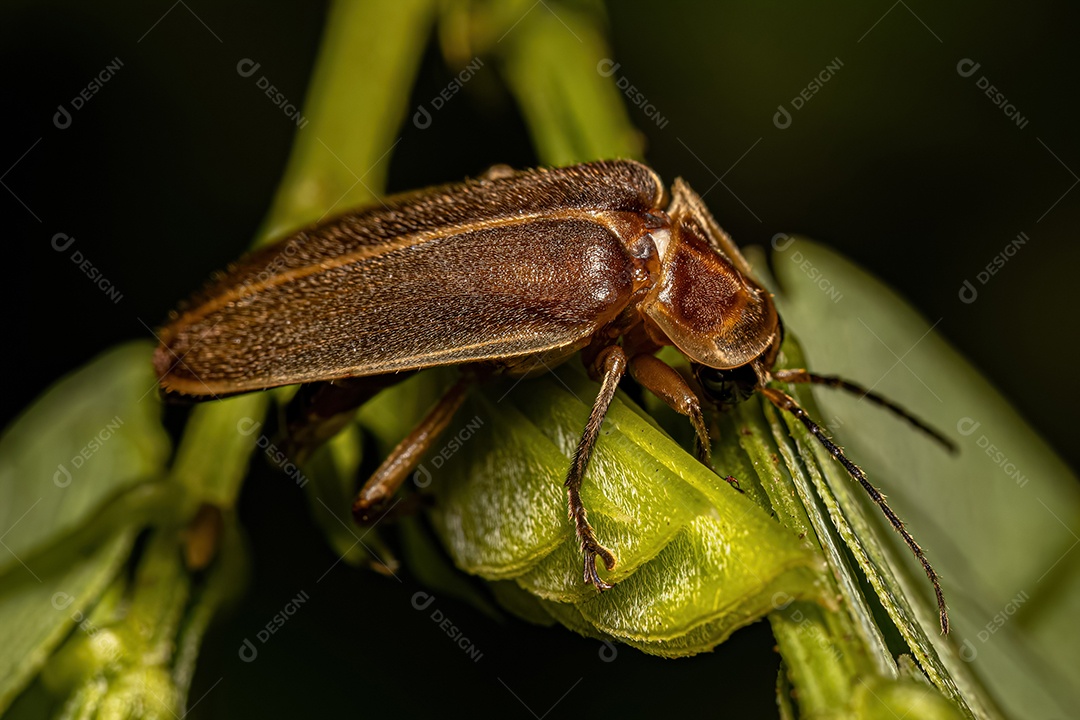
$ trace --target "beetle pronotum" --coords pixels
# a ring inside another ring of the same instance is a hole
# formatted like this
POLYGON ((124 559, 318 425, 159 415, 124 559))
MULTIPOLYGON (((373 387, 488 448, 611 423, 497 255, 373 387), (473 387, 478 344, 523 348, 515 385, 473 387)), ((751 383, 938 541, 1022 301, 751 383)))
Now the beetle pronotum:
POLYGON ((495 168, 483 178, 385 198, 382 203, 312 226, 242 259, 170 318, 154 358, 163 390, 200 399, 303 383, 287 410, 286 429, 295 452, 304 455, 343 426, 357 406, 382 389, 423 367, 461 365, 462 375, 365 483, 353 508, 358 520, 365 521, 397 490, 461 404, 470 385, 493 371, 520 375, 555 366, 580 350, 589 373, 601 386, 565 480, 568 508, 584 557, 584 580, 602 590, 610 587, 597 572, 597 558, 611 571, 616 557, 594 536, 579 490, 603 419, 625 372, 693 423, 701 461, 709 465, 709 438, 698 393, 719 407, 758 393, 799 420, 868 492, 921 564, 934 587, 942 632, 948 632, 948 617, 938 577, 914 538, 863 473, 789 395, 769 383, 817 383, 852 391, 896 413, 949 447, 952 443, 892 403, 852 383, 802 370, 774 370, 784 332, 772 298, 753 278, 749 264, 688 184, 677 178, 669 198, 656 172, 634 161, 602 161, 562 168, 519 171, 495 168), (698 388, 653 354, 672 344, 690 361, 698 388))

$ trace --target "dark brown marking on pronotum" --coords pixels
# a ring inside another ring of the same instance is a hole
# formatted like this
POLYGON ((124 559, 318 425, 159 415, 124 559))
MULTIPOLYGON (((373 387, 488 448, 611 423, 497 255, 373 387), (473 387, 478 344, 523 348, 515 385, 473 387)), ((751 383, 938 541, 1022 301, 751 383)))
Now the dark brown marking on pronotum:
POLYGON ((462 365, 463 375, 367 482, 353 509, 358 520, 370 520, 406 478, 461 404, 470 385, 491 374, 525 375, 553 367, 579 351, 591 376, 602 383, 566 478, 567 508, 583 551, 585 581, 601 589, 610 587, 597 570, 597 558, 611 571, 617 559, 595 536, 579 491, 602 423, 621 377, 627 372, 693 424, 702 461, 708 465, 710 443, 699 396, 680 375, 653 355, 672 344, 690 360, 702 397, 719 410, 758 393, 799 419, 874 499, 926 570, 937 595, 942 631, 949 623, 938 579, 920 547, 864 475, 788 395, 767 385, 772 381, 817 383, 852 391, 887 408, 948 446, 950 441, 896 405, 847 381, 798 370, 774 370, 784 332, 772 298, 753 278, 751 267, 690 186, 677 178, 669 196, 655 172, 633 161, 604 161, 563 168, 491 172, 482 178, 385 198, 383 203, 312 226, 240 260, 171 317, 154 358, 163 391, 202 399, 293 384, 305 384, 286 412, 290 447, 301 456, 334 434, 371 394, 414 371, 440 365, 462 365))

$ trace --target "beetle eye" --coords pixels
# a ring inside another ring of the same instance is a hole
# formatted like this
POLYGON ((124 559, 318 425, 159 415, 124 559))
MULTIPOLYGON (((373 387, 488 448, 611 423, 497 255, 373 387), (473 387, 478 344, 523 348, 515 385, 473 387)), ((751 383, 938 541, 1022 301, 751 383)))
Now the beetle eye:
POLYGON ((737 368, 721 370, 698 364, 693 364, 693 371, 707 399, 721 409, 729 408, 750 397, 756 391, 758 379, 751 365, 748 364, 737 368))
POLYGON ((655 235, 662 233, 666 234, 666 231, 659 231, 654 233, 646 233, 640 236, 629 245, 628 249, 632 257, 639 260, 647 262, 658 262, 663 253, 658 254, 658 239, 662 240, 666 246, 667 238, 662 235, 659 239, 655 235))

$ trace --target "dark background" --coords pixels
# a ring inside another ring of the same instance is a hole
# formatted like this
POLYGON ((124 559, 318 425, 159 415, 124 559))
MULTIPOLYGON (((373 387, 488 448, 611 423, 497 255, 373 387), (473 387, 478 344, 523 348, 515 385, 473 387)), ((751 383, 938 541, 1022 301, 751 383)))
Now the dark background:
MULTIPOLYGON (((1080 465, 1071 416, 1080 396, 1071 375, 1076 350, 1078 190, 1077 94, 1076 11, 1062 2, 1030 2, 992 9, 975 2, 746 3, 633 1, 609 5, 613 55, 619 70, 668 121, 663 130, 632 105, 628 114, 647 136, 647 160, 668 180, 680 175, 707 193, 707 202, 723 226, 742 244, 765 243, 777 232, 801 233, 833 246, 897 288, 999 388, 1073 467, 1080 465), (844 65, 781 131, 772 117, 836 57, 844 65), (1022 230, 1031 240, 985 287, 974 276, 1022 230), (981 75, 998 87, 1029 123, 1020 129, 975 86, 981 75), (980 289, 976 303, 961 303, 957 294, 966 278, 980 289), (963 57, 982 63, 974 76, 962 78, 955 67, 963 57)), ((7 2, 0 20, 3 85, 0 210, 7 233, 3 297, 7 383, 2 415, 5 423, 54 380, 115 343, 147 334, 179 299, 246 248, 265 213, 288 154, 294 125, 234 67, 241 57, 255 58, 287 97, 300 104, 320 36, 324 10, 314 4, 188 3, 145 3, 7 2), (58 231, 68 234, 124 297, 115 305, 49 242, 58 231), (124 66, 61 131, 52 124, 53 114, 117 56, 124 66)), ((298 490, 262 469, 246 488, 241 509, 255 548, 255 581, 241 608, 211 634, 192 699, 199 717, 391 711, 431 714, 462 703, 470 711, 541 716, 569 690, 550 717, 584 711, 689 711, 707 706, 752 716, 774 714, 772 690, 778 660, 765 624, 743 630, 711 656, 676 662, 655 660, 621 647, 616 662, 602 663, 597 642, 512 621, 504 626, 449 598, 438 603, 485 654, 474 664, 407 600, 421 586, 405 576, 405 586, 339 565, 318 585, 315 581, 335 559, 312 528, 298 490), (239 662, 236 650, 303 588, 312 599, 248 664, 239 662)), ((487 80, 467 86, 423 133, 408 125, 390 163, 390 191, 475 175, 497 161, 523 166, 536 163, 522 122, 491 65, 487 80)), ((434 43, 425 57, 412 105, 434 96, 451 78, 434 43)))

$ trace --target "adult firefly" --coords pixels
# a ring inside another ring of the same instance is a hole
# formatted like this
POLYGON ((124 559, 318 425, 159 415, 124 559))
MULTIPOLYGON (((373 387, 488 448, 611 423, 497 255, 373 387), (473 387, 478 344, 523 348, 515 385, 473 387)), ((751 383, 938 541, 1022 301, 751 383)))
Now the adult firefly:
POLYGON ((344 426, 358 405, 417 370, 444 365, 461 366, 461 376, 365 483, 352 509, 358 521, 369 521, 405 480, 462 403, 470 385, 493 373, 524 375, 549 369, 580 351, 587 371, 601 385, 565 479, 568 509, 584 556, 584 581, 602 590, 611 587, 597 574, 598 559, 611 571, 617 560, 595 535, 579 493, 603 419, 625 372, 693 423, 700 460, 710 467, 709 440, 701 400, 721 408, 759 392, 780 410, 792 413, 867 492, 918 559, 935 590, 942 633, 948 633, 948 617, 938 576, 915 540, 866 476, 777 383, 816 383, 853 392, 892 411, 950 448, 951 442, 891 402, 848 381, 799 369, 774 369, 784 332, 772 298, 753 278, 750 266, 689 185, 677 178, 669 195, 655 171, 634 161, 601 161, 561 168, 515 171, 499 166, 481 178, 385 198, 380 204, 316 224, 241 259, 169 318, 154 359, 162 390, 200 400, 301 383, 286 412, 286 432, 295 454, 303 456, 344 426), (689 380, 654 355, 663 346, 673 346, 688 358, 694 377, 689 380))

